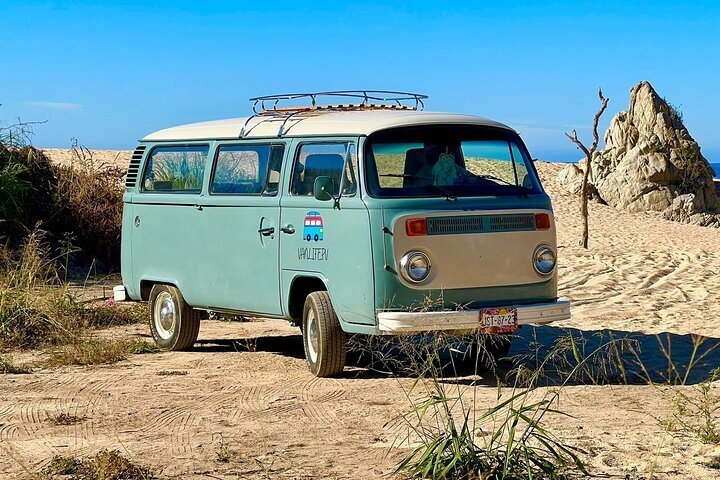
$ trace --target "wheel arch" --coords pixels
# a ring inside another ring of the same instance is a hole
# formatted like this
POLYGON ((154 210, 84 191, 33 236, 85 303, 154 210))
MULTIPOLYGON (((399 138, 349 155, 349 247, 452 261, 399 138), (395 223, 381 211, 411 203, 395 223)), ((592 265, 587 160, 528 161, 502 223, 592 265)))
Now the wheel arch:
POLYGON ((294 323, 298 323, 302 321, 303 311, 306 297, 311 293, 317 291, 326 291, 330 294, 325 280, 317 276, 307 275, 298 275, 293 278, 288 291, 287 302, 287 309, 288 315, 294 323))
POLYGON ((140 279, 140 295, 142 301, 148 301, 152 290, 153 286, 158 285, 165 285, 172 286, 178 289, 182 295, 182 290, 179 285, 175 281, 169 280, 147 279, 140 279))

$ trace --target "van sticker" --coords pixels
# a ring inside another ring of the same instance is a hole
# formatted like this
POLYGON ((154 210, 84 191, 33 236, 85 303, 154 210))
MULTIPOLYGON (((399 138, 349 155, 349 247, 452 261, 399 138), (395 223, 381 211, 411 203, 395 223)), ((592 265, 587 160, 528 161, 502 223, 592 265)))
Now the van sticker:
POLYGON ((315 261, 328 261, 328 249, 320 247, 299 247, 298 250, 298 260, 315 261))
POLYGON ((308 242, 313 241, 317 242, 323 240, 324 232, 323 220, 319 212, 315 211, 311 211, 306 214, 304 221, 303 238, 308 242))

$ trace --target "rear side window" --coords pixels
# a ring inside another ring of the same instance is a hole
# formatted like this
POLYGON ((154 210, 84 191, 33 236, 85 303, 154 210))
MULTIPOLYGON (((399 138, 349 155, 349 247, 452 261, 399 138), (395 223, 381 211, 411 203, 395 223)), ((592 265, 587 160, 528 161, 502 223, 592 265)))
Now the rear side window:
POLYGON ((353 196, 357 190, 357 159, 355 143, 350 142, 344 143, 308 143, 301 145, 296 160, 291 186, 291 194, 296 195, 312 195, 315 180, 322 175, 332 178, 334 182, 334 189, 332 193, 336 196, 340 193, 346 196, 353 196))
POLYGON ((250 145, 228 145, 219 147, 215 163, 215 167, 210 190, 212 194, 277 195, 284 145, 256 144, 250 145))
POLYGON ((206 162, 208 157, 209 145, 194 145, 192 146, 180 146, 158 147, 153 150, 146 166, 142 184, 142 190, 150 192, 163 192, 196 193, 201 191, 206 162))

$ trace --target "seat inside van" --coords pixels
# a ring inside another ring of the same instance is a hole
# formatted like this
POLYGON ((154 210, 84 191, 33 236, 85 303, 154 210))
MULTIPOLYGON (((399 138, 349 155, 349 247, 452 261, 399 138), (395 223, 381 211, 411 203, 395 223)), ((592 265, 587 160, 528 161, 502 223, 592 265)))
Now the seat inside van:
POLYGON ((403 181, 403 187, 415 186, 416 182, 414 177, 426 162, 424 148, 414 148, 407 151, 405 155, 404 176, 403 181))
POLYGON ((343 157, 338 154, 312 154, 307 156, 303 170, 298 173, 304 173, 302 180, 298 179, 296 192, 300 195, 312 195, 315 179, 321 176, 326 176, 332 178, 334 182, 334 186, 333 195, 337 195, 339 191, 344 163, 343 157))

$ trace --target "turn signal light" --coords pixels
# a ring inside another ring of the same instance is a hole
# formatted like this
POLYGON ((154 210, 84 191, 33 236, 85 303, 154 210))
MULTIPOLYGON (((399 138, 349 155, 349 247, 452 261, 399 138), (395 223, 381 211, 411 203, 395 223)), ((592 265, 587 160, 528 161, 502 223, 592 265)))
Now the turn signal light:
POLYGON ((550 218, 549 214, 545 213, 539 213, 535 215, 536 230, 546 230, 550 229, 551 225, 550 218))
POLYGON ((425 218, 420 219, 410 219, 406 220, 406 232, 408 236, 423 236, 427 235, 427 223, 425 218))

